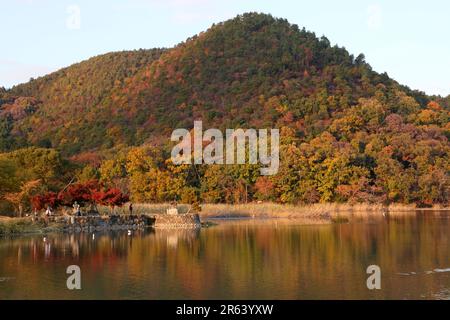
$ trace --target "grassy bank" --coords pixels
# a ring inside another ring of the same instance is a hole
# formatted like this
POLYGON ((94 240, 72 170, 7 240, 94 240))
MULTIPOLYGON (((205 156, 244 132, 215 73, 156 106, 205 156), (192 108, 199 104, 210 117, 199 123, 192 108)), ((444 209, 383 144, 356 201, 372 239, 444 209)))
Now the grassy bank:
POLYGON ((331 216, 331 212, 322 207, 284 205, 272 203, 252 203, 248 204, 238 204, 234 205, 220 204, 206 204, 202 206, 201 217, 241 217, 264 218, 290 218, 325 219, 329 219, 331 216))
MULTIPOLYGON (((392 214, 409 213, 419 210, 433 210, 437 211, 442 210, 446 210, 450 211, 450 208, 439 205, 427 209, 418 208, 414 205, 392 204, 386 207, 381 204, 355 204, 355 205, 335 203, 326 203, 306 205, 295 205, 271 203, 272 202, 254 203, 244 204, 201 204, 200 217, 268 217, 286 218, 309 217, 317 217, 326 214, 336 215, 339 214, 356 214, 363 215, 380 214, 388 212, 392 214)), ((162 214, 172 206, 168 203, 161 203, 157 204, 149 203, 133 203, 133 214, 162 214)), ((129 214, 129 203, 123 206, 114 208, 114 214, 129 214)), ((180 213, 184 213, 191 212, 191 205, 185 204, 178 204, 178 209, 180 213)), ((98 206, 99 213, 102 215, 108 215, 112 212, 108 206, 98 206)), ((63 210, 57 210, 57 214, 71 214, 71 210, 68 207, 63 210)), ((0 223, 7 218, 0 215, 0 223)))
POLYGON ((35 223, 29 218, 16 218, 0 217, 0 236, 20 234, 29 234, 44 233, 54 231, 59 231, 59 224, 52 224, 46 225, 39 223, 35 223))
MULTIPOLYGON (((139 203, 137 204, 133 203, 133 214, 158 214, 165 213, 167 209, 171 207, 171 205, 167 203, 157 204, 139 203)), ((129 214, 129 208, 128 203, 122 207, 117 207, 113 210, 115 214, 129 214)), ((106 215, 110 213, 110 208, 105 206, 97 206, 98 210, 101 215, 106 215)), ((179 204, 178 209, 180 213, 186 213, 190 210, 191 206, 183 204, 179 204)))
MULTIPOLYGON (((332 222, 333 218, 329 211, 318 207, 313 210, 311 208, 270 203, 264 203, 260 204, 254 203, 249 204, 205 204, 201 205, 202 210, 199 213, 201 219, 212 218, 290 218, 301 219, 305 224, 328 223, 332 222)), ((133 204, 133 214, 164 214, 171 204, 152 204, 133 204)), ((182 204, 177 205, 179 213, 185 213, 192 212, 190 205, 182 204)), ((125 214, 129 213, 128 206, 125 206, 114 211, 119 214, 125 214)), ((109 208, 103 207, 98 210, 103 214, 109 212, 109 208)))
MULTIPOLYGON (((392 204, 387 207, 380 204, 360 204, 352 205, 346 204, 330 203, 306 205, 293 205, 270 203, 249 203, 247 204, 203 204, 200 214, 201 218, 216 217, 248 217, 271 218, 301 218, 322 219, 328 217, 344 216, 349 214, 353 214, 362 216, 367 215, 381 215, 388 212, 392 214, 412 213, 418 210, 444 210, 445 208, 441 206, 437 206, 427 209, 420 209, 413 205, 392 204)), ((168 204, 133 204, 133 213, 138 214, 148 213, 153 214, 163 213, 171 206, 168 204)), ((178 204, 179 213, 185 213, 189 211, 190 205, 178 204)), ((128 214, 128 205, 121 208, 117 208, 115 213, 128 214)), ((99 208, 104 213, 108 212, 109 208, 99 208)))
MULTIPOLYGON (((338 219, 341 217, 352 215, 361 216, 367 216, 382 215, 388 213, 392 215, 414 213, 418 210, 425 210, 419 209, 414 205, 409 205, 393 204, 389 206, 384 206, 380 204, 360 204, 352 205, 346 204, 330 203, 306 205, 289 205, 270 203, 251 203, 249 204, 230 205, 222 204, 207 204, 202 206, 201 217, 208 217, 220 216, 229 217, 237 216, 248 217, 283 218, 299 218, 322 219, 330 217, 333 219, 338 219)), ((437 206, 426 210, 444 210, 443 207, 437 206)))

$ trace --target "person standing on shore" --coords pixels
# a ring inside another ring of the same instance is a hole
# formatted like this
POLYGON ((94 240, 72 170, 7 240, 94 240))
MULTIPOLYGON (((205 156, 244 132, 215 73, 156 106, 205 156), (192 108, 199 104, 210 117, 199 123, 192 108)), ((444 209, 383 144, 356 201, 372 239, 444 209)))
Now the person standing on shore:
POLYGON ((129 206, 129 212, 131 216, 133 213, 133 205, 131 202, 129 206))
POLYGON ((81 216, 80 207, 80 206, 77 202, 76 200, 73 205, 74 212, 75 216, 81 216))
POLYGON ((52 210, 50 206, 48 206, 46 210, 46 216, 51 216, 52 214, 52 210))

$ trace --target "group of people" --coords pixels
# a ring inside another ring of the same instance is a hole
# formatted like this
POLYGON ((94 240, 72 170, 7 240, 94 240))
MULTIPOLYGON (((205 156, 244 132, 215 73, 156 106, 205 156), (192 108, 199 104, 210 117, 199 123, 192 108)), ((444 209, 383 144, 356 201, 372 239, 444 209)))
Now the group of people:
MULTIPOLYGON (((81 216, 81 208, 79 204, 75 201, 73 205, 73 214, 76 216, 81 216)), ((54 211, 52 207, 51 206, 47 206, 45 213, 45 216, 49 217, 54 215, 54 211)), ((38 211, 36 208, 34 211, 34 215, 35 217, 38 216, 38 211)))
MULTIPOLYGON (((73 207, 72 212, 74 216, 82 216, 81 207, 77 201, 76 200, 72 206, 73 207)), ((49 217, 54 215, 54 211, 52 207, 51 206, 47 206, 45 213, 45 216, 49 217)), ((131 202, 129 205, 129 213, 132 214, 133 214, 133 205, 131 202)), ((38 216, 38 212, 37 209, 35 209, 34 214, 35 217, 38 216)))

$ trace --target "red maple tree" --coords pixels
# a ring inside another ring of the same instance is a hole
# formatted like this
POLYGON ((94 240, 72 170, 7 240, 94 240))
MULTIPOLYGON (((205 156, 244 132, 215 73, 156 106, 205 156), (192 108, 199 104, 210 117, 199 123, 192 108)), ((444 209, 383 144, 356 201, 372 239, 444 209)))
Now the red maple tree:
POLYGON ((127 202, 129 201, 129 199, 128 195, 123 194, 120 190, 116 188, 111 188, 113 189, 107 189, 99 190, 93 193, 93 198, 92 196, 93 201, 97 204, 108 206, 112 209, 116 206, 121 206, 127 202))
POLYGON ((96 180, 92 180, 84 183, 78 183, 71 185, 58 193, 52 192, 48 192, 44 194, 35 196, 31 199, 34 209, 41 210, 49 206, 55 208, 62 206, 70 207, 76 202, 82 206, 88 204, 92 204, 109 206, 112 210, 116 206, 121 206, 129 201, 129 196, 123 193, 118 188, 108 188, 104 186, 96 180))
POLYGON ((58 198, 58 194, 54 192, 48 192, 46 193, 41 195, 37 195, 33 197, 30 199, 31 203, 36 210, 40 210, 44 209, 49 206, 53 208, 55 208, 61 205, 61 204, 58 198))

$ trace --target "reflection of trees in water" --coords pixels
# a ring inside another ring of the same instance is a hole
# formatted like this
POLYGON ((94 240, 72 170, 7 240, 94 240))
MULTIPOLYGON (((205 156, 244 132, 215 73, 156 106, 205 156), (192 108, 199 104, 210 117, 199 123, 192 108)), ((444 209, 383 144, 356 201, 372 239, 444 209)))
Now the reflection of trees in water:
POLYGON ((439 287, 442 277, 432 277, 406 282, 395 274, 404 268, 423 270, 433 269, 439 266, 444 267, 450 264, 450 243, 448 218, 444 223, 428 216, 420 219, 413 219, 402 217, 394 217, 387 223, 364 223, 323 226, 311 226, 297 227, 281 224, 276 227, 252 226, 244 223, 231 226, 220 226, 203 231, 198 240, 191 246, 178 246, 176 255, 165 254, 165 265, 173 266, 167 271, 167 278, 174 277, 186 288, 184 292, 179 292, 177 297, 210 298, 238 297, 272 298, 275 293, 280 298, 331 298, 335 297, 362 298, 402 297, 408 289, 413 297, 419 288, 425 292, 434 292, 439 287), (386 281, 383 292, 369 292, 365 286, 366 275, 365 270, 371 264, 381 265, 386 281), (421 219, 427 219, 425 223, 421 219), (328 293, 334 292, 334 296, 328 293))
POLYGON ((79 259, 87 256, 92 257, 96 255, 104 255, 121 257, 127 255, 129 248, 132 244, 134 237, 144 237, 150 235, 153 231, 150 230, 146 231, 133 231, 132 235, 128 235, 126 231, 106 232, 97 232, 93 238, 92 233, 54 234, 43 236, 36 236, 19 238, 1 239, 0 242, 4 246, 0 246, 1 251, 5 246, 11 250, 17 250, 17 263, 26 262, 21 260, 22 257, 28 257, 34 262, 39 262, 43 257, 47 260, 58 260, 68 258, 75 258, 79 259))
MULTIPOLYGON (((419 297, 419 293, 443 293, 443 288, 450 288, 449 279, 441 274, 405 277, 399 276, 398 272, 416 272, 450 267, 450 224, 447 216, 426 214, 412 218, 400 215, 391 216, 383 222, 361 221, 349 224, 314 226, 297 226, 270 221, 268 225, 239 223, 230 225, 224 223, 212 228, 197 230, 171 230, 159 229, 142 233, 134 232, 131 237, 124 232, 103 234, 97 233, 94 241, 91 234, 49 235, 47 241, 52 244, 49 259, 44 263, 44 245, 40 237, 0 240, 0 274, 7 276, 23 275, 32 280, 30 292, 39 296, 39 278, 44 274, 65 275, 64 268, 73 263, 81 266, 85 280, 95 288, 95 292, 83 291, 88 297, 119 298, 138 291, 140 298, 299 298, 368 298, 419 297), (382 291, 370 292, 365 285, 366 276, 365 269, 370 264, 378 264, 382 270, 382 291)), ((17 297, 23 294, 17 289, 17 297)))

